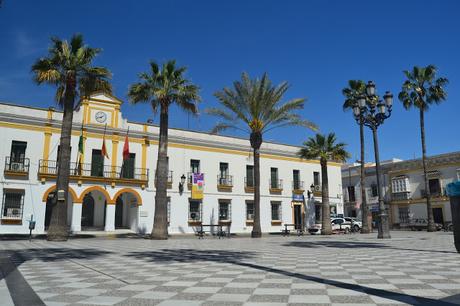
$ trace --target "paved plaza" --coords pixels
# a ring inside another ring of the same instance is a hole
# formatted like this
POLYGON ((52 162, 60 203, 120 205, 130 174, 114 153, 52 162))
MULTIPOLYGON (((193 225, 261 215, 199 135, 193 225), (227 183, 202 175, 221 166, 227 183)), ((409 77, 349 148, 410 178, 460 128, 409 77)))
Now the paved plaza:
POLYGON ((454 249, 452 233, 392 232, 393 239, 384 241, 375 239, 376 234, 290 237, 266 236, 261 239, 242 238, 218 239, 211 237, 201 240, 194 238, 173 238, 167 241, 155 241, 144 239, 102 237, 98 238, 74 239, 60 243, 37 240, 30 242, 26 240, 0 241, 1 257, 0 305, 115 305, 308 305, 441 305, 460 304, 460 255, 454 249))

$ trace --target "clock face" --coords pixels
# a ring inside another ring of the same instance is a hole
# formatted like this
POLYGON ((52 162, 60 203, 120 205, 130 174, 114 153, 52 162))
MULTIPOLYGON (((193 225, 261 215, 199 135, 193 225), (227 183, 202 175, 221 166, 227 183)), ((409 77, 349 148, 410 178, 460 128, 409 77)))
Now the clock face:
POLYGON ((99 111, 95 114, 95 118, 97 122, 102 123, 106 122, 107 118, 107 114, 105 112, 99 111))

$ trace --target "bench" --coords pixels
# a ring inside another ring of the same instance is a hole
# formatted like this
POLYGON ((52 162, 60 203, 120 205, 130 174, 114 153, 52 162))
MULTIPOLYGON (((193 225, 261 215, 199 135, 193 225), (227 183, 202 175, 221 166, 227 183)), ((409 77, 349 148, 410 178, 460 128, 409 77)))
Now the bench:
POLYGON ((230 225, 226 225, 227 227, 227 231, 224 231, 223 228, 224 225, 218 224, 200 224, 197 229, 196 234, 200 240, 201 239, 202 239, 206 233, 211 233, 211 234, 215 233, 218 237, 220 239, 226 236, 229 238, 230 236, 230 225), (217 229, 214 233, 214 228, 218 228, 217 229), (210 229, 205 229, 208 228, 210 229))
POLYGON ((284 229, 281 229, 281 231, 284 237, 285 236, 290 235, 290 231, 292 231, 287 227, 291 227, 293 228, 292 230, 295 230, 297 234, 297 236, 303 235, 304 233, 304 232, 303 228, 301 224, 284 224, 284 229))

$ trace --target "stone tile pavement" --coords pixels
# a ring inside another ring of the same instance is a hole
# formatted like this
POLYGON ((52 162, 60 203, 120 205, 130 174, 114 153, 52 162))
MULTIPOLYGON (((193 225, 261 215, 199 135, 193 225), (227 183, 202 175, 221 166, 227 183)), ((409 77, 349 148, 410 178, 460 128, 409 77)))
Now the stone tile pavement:
MULTIPOLYGON (((16 265, 24 280, 39 297, 37 305, 192 305, 376 305, 445 305, 460 304, 460 255, 454 250, 452 233, 392 232, 392 240, 377 240, 376 234, 356 235, 287 237, 267 236, 261 239, 241 238, 223 239, 207 238, 202 240, 174 238, 167 241, 154 241, 143 239, 115 239, 105 238, 75 239, 60 243, 42 241, 0 241, 0 258, 8 259, 16 265)), ((0 305, 12 305, 4 277, 0 282, 0 305)))

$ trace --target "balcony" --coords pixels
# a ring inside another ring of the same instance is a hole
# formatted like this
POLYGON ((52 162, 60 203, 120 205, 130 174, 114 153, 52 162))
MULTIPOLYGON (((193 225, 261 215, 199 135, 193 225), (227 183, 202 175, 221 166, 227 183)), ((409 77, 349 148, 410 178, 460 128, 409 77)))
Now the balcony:
POLYGON ((245 185, 245 192, 248 193, 252 193, 254 192, 254 188, 255 182, 254 184, 254 179, 253 177, 247 178, 249 177, 245 177, 244 181, 245 185))
POLYGON ((29 169, 30 161, 28 158, 15 159, 14 161, 9 155, 5 159, 4 175, 6 176, 10 176, 27 177, 29 173, 29 169))
POLYGON ((282 192, 283 188, 283 180, 279 179, 275 180, 270 180, 269 183, 269 189, 270 193, 276 193, 278 194, 282 192))
MULTIPOLYGON (((167 188, 170 189, 172 188, 173 180, 173 171, 168 171, 167 182, 167 188)), ((155 189, 156 187, 156 170, 155 172, 155 189)))
MULTIPOLYGON (((193 178, 193 174, 195 173, 191 172, 188 172, 187 175, 187 185, 189 190, 193 189, 192 188, 193 178)), ((204 179, 204 173, 203 175, 203 181, 204 179)))
POLYGON ((303 194, 305 190, 304 183, 304 181, 303 181, 296 180, 292 181, 292 192, 296 194, 303 194))
POLYGON ((410 200, 410 192, 408 191, 406 192, 402 192, 392 193, 391 198, 392 201, 401 201, 410 200))
MULTIPOLYGON (((446 195, 442 192, 442 191, 438 189, 433 189, 435 190, 430 190, 430 197, 434 198, 438 197, 442 197, 446 195)), ((421 195, 422 198, 426 198, 427 196, 426 190, 425 189, 421 189, 420 191, 421 195)))
MULTIPOLYGON (((144 189, 148 182, 149 170, 144 168, 128 168, 128 169, 118 166, 105 165, 101 166, 87 163, 83 163, 79 164, 75 162, 70 162, 70 179, 78 181, 79 185, 83 181, 98 181, 112 184, 113 186, 117 183, 140 185, 144 189)), ((57 177, 58 169, 57 162, 52 160, 40 160, 39 163, 38 176, 43 182, 47 179, 54 179, 57 177)))
POLYGON ((229 175, 217 175, 217 187, 218 191, 232 191, 233 185, 233 176, 229 175))

